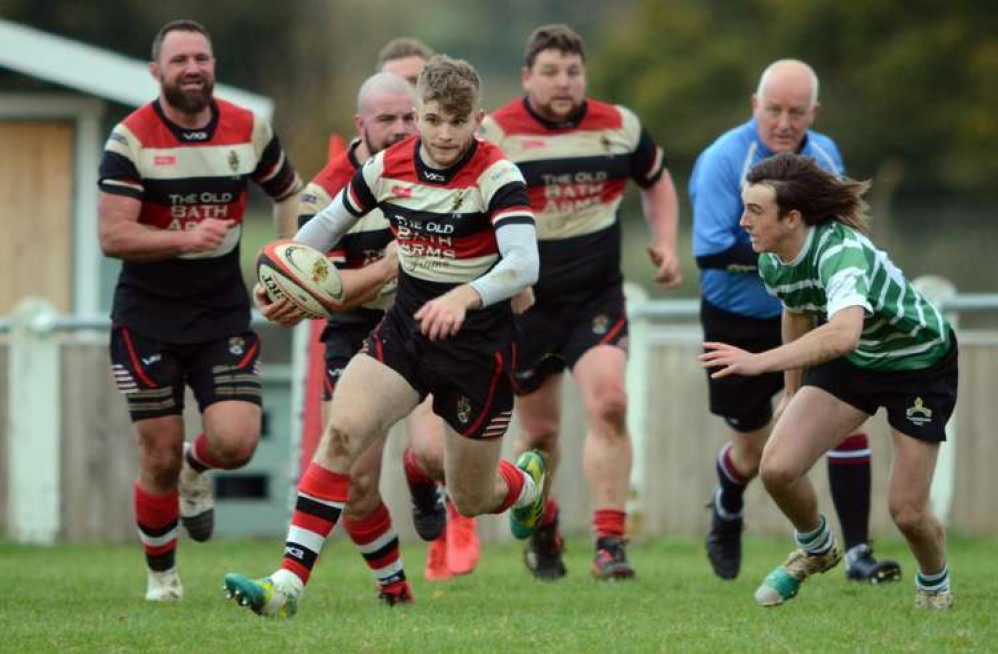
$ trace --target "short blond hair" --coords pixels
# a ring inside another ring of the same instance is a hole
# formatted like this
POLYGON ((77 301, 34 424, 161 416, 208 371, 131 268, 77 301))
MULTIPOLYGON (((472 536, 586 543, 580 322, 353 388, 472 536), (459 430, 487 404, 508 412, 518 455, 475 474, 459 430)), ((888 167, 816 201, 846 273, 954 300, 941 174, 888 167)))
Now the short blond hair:
POLYGON ((480 76, 471 64, 463 60, 451 58, 445 55, 435 55, 428 62, 419 76, 417 84, 417 95, 423 105, 436 100, 442 109, 456 116, 468 116, 479 107, 480 103, 482 85, 480 76))

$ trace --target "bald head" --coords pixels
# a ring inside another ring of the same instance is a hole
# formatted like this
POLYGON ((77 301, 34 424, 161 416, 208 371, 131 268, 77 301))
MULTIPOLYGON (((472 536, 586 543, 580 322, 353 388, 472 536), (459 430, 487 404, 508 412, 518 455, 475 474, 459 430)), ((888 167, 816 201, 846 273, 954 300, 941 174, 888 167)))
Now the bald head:
POLYGON ((752 107, 758 135, 763 144, 774 153, 785 152, 795 152, 799 150, 818 111, 818 78, 812 68, 801 60, 783 59, 770 64, 762 73, 756 93, 752 97, 752 107))
POLYGON ((396 74, 388 72, 379 72, 369 77, 362 83, 357 96, 357 112, 362 114, 370 110, 370 106, 376 97, 388 95, 408 96, 415 105, 415 95, 414 90, 405 79, 396 74))
POLYGON ((391 145, 402 140, 415 132, 415 89, 403 78, 393 73, 381 72, 370 76, 360 87, 357 97, 357 112, 354 118, 355 127, 358 135, 366 149, 365 157, 370 156, 391 145))
POLYGON ((817 75, 809 65, 802 61, 794 59, 781 59, 770 64, 763 72, 760 78, 756 93, 758 97, 765 98, 768 87, 791 87, 799 91, 808 93, 809 103, 813 105, 818 102, 819 81, 817 75))

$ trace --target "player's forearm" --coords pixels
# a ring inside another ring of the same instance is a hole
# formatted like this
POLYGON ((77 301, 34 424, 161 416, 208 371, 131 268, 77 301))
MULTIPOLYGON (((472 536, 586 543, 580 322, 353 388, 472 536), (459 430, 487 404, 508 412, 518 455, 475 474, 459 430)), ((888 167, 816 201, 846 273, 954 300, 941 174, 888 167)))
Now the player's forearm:
MULTIPOLYGON (((797 340, 814 328, 814 321, 809 315, 801 313, 794 313, 784 310, 781 319, 781 338, 783 343, 789 343, 797 340)), ((802 384, 804 368, 791 368, 784 371, 784 390, 786 394, 791 395, 797 392, 802 384)))
POLYGON ((174 257, 186 252, 187 234, 180 230, 164 230, 130 221, 119 221, 110 226, 101 225, 99 238, 103 255, 110 257, 135 262, 148 262, 162 260, 174 257))
POLYGON ((396 271, 391 270, 382 259, 359 269, 340 270, 346 295, 342 304, 342 310, 349 310, 360 306, 375 299, 381 292, 384 285, 394 279, 396 271))
POLYGON ((671 176, 666 169, 656 183, 649 188, 642 190, 641 195, 642 206, 645 218, 652 232, 654 244, 666 247, 674 252, 676 247, 678 231, 679 202, 671 176))
POLYGON ((343 202, 343 194, 341 191, 330 204, 304 224, 294 236, 294 240, 303 243, 323 252, 328 251, 350 228, 359 219, 347 210, 343 202))
POLYGON ((821 364, 845 355, 855 350, 858 344, 858 332, 848 325, 829 322, 806 333, 794 340, 779 347, 763 352, 759 356, 764 365, 765 371, 784 371, 792 369, 802 369, 821 364))
POLYGON ((297 229, 298 217, 298 212, 300 193, 296 192, 290 196, 274 203, 273 210, 273 218, 275 230, 278 239, 291 239, 295 234, 297 229))
POLYGON ((496 233, 497 242, 502 258, 489 272, 469 284, 481 299, 482 306, 488 306, 512 297, 524 289, 536 283, 539 273, 539 258, 534 225, 516 224, 501 227, 496 233))

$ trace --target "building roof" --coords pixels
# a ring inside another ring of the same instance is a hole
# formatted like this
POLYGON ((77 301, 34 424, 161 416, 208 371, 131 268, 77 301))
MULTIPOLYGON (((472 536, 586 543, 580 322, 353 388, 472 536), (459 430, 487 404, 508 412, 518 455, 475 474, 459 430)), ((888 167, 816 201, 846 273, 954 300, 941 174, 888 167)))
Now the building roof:
MULTIPOLYGON (((0 18, 0 65, 20 73, 130 106, 141 106, 156 97, 159 91, 158 85, 149 73, 148 62, 130 58, 106 50, 5 20, 0 18)), ((223 84, 216 84, 214 92, 217 96, 252 110, 269 120, 272 116, 274 105, 270 98, 223 84)))

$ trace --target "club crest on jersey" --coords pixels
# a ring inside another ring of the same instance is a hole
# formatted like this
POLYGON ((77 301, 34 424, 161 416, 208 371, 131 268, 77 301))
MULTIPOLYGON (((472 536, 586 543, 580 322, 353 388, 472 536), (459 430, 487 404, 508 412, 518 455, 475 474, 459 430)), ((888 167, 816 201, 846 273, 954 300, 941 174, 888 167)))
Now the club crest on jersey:
POLYGON ((458 419, 462 424, 466 424, 470 421, 471 415, 471 407, 469 399, 464 396, 460 396, 457 401, 457 411, 456 415, 458 419))
POLYGON ((235 150, 231 150, 228 157, 228 162, 229 166, 233 173, 237 172, 239 167, 240 160, 238 155, 235 150))
POLYGON ((599 314, 593 318, 592 326, 592 330, 594 334, 602 335, 606 333, 608 329, 610 320, 608 316, 604 314, 599 314))
POLYGON ((932 421, 932 410, 925 406, 921 397, 916 397, 912 406, 906 409, 906 418, 915 425, 922 426, 932 421))
POLYGON ((608 153, 611 149, 612 144, 610 140, 607 136, 603 135, 600 139, 601 145, 608 153))
POLYGON ((245 351, 245 340, 240 337, 231 337, 228 342, 228 348, 230 353, 235 356, 241 356, 245 351))

